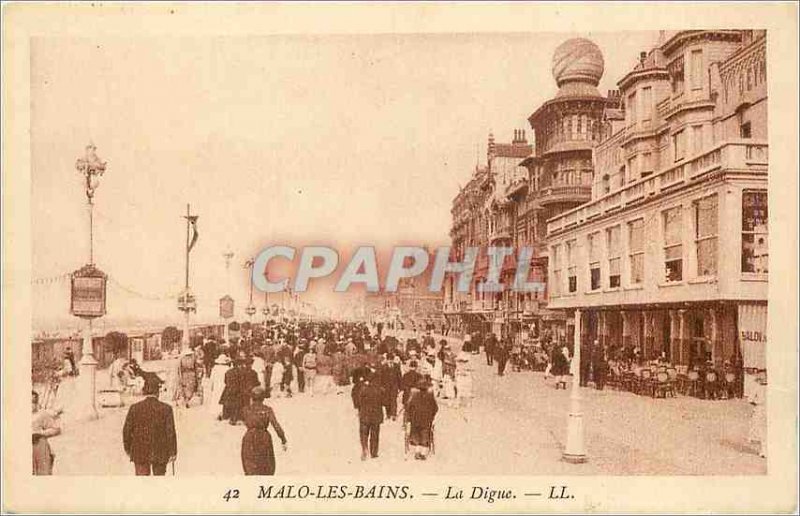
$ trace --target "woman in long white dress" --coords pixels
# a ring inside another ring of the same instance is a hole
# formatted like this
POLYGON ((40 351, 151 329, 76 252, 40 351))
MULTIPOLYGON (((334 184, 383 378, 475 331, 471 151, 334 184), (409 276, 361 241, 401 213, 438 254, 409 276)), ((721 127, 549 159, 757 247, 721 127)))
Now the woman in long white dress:
POLYGON ((462 351, 457 358, 457 363, 455 376, 456 394, 460 407, 468 406, 473 396, 473 391, 472 370, 470 362, 470 358, 467 353, 462 351))
POLYGON ((273 364, 270 381, 270 385, 271 397, 278 397, 281 392, 281 385, 283 381, 284 367, 283 363, 277 359, 273 364))
POLYGON ((109 389, 122 391, 128 386, 123 383, 123 373, 126 366, 126 361, 121 357, 117 357, 111 364, 108 371, 109 377, 109 389))
POLYGON ((209 387, 207 408, 213 413, 221 418, 221 411, 220 398, 225 387, 224 377, 230 366, 230 360, 224 352, 216 358, 210 374, 208 385, 209 387))

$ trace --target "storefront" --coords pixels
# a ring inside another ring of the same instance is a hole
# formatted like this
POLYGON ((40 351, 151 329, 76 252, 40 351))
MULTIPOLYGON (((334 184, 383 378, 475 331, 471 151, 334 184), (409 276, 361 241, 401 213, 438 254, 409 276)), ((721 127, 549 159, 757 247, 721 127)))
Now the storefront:
POLYGON ((763 344, 755 341, 766 338, 764 329, 766 305, 763 305, 763 319, 757 309, 745 308, 737 303, 716 302, 712 303, 683 303, 679 305, 656 305, 591 309, 585 310, 581 334, 583 345, 597 343, 608 353, 636 354, 641 360, 653 360, 663 356, 668 361, 676 365, 690 366, 710 361, 717 367, 737 362, 738 348, 744 337, 737 333, 737 313, 745 321, 749 346, 748 353, 763 355, 763 344))

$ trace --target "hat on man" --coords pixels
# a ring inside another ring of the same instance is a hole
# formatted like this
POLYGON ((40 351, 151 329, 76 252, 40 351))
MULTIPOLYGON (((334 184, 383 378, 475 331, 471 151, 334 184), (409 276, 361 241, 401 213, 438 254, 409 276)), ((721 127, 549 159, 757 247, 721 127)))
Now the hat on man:
POLYGON ((153 395, 158 394, 160 390, 161 382, 157 377, 147 376, 145 379, 144 384, 142 389, 142 393, 147 396, 148 395, 153 395))

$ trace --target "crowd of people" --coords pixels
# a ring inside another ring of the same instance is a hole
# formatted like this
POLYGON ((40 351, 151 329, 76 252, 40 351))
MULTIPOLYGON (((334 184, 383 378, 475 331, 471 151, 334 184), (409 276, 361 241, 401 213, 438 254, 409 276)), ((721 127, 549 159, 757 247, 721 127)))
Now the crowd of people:
MULTIPOLYGON (((396 421, 401 415, 407 446, 416 460, 426 460, 433 447, 433 426, 440 402, 461 407, 468 405, 472 394, 472 374, 467 353, 456 353, 446 338, 436 341, 432 331, 403 339, 390 335, 381 326, 347 322, 276 321, 243 338, 229 342, 208 338, 193 348, 184 350, 165 378, 147 378, 135 362, 112 363, 109 374, 123 384, 137 378, 150 398, 155 385, 176 408, 187 409, 194 406, 204 406, 210 416, 234 426, 243 424, 248 428, 242 443, 242 463, 245 474, 272 475, 275 470, 275 456, 269 429, 270 425, 286 447, 287 438, 273 410, 267 405, 270 399, 339 395, 349 390, 353 407, 358 416, 362 460, 379 457, 380 426, 387 420, 396 421)), ((136 471, 164 474, 160 463, 156 468, 137 467, 136 471)), ((142 420, 142 432, 152 432, 142 420)))
MULTIPOLYGON (((123 447, 133 463, 137 475, 164 475, 170 462, 174 461, 178 451, 173 409, 186 410, 196 406, 218 421, 247 427, 241 442, 242 471, 247 475, 275 475, 276 463, 272 434, 276 434, 285 450, 289 442, 269 399, 344 395, 347 391, 357 416, 362 461, 380 457, 380 429, 385 422, 400 420, 404 431, 406 452, 418 460, 426 460, 434 450, 436 417, 441 404, 462 408, 468 406, 473 396, 471 355, 485 351, 486 365, 502 377, 510 360, 513 370, 543 368, 546 378, 555 378, 555 388, 566 388, 566 380, 579 366, 582 386, 591 378, 597 388, 601 389, 610 370, 622 363, 619 354, 598 353, 597 343, 582 350, 581 365, 574 364, 567 344, 550 340, 535 343, 530 350, 510 333, 476 332, 464 334, 460 351, 452 339, 434 338, 433 331, 421 333, 351 322, 272 321, 258 331, 227 342, 209 337, 182 352, 163 379, 159 373, 146 371, 133 359, 118 358, 108 370, 111 389, 132 390, 145 397, 130 407, 123 428, 123 447)), ((61 432, 57 411, 39 406, 39 395, 33 391, 33 474, 52 474, 54 458, 47 439, 61 432)), ((749 401, 755 408, 750 438, 760 446, 758 454, 766 455, 764 433, 765 410, 764 381, 749 401)))

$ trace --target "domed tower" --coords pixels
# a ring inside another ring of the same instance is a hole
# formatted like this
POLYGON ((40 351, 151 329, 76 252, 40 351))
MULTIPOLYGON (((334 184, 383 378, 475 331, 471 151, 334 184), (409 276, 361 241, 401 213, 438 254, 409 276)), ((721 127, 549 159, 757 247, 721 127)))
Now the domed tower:
POLYGON ((597 87, 604 72, 604 60, 601 52, 597 45, 585 38, 575 38, 566 41, 557 47, 554 53, 552 63, 552 73, 555 80, 560 89, 558 95, 577 95, 600 96, 597 87))
POLYGON ((534 158, 526 161, 536 189, 532 194, 539 211, 537 233, 542 239, 546 234, 545 220, 590 200, 593 168, 592 163, 592 149, 600 140, 603 111, 615 96, 604 98, 597 88, 604 71, 604 61, 602 53, 596 44, 586 38, 573 38, 562 43, 555 50, 552 61, 552 71, 558 90, 555 96, 540 106, 528 119, 535 134, 535 147, 534 158))

